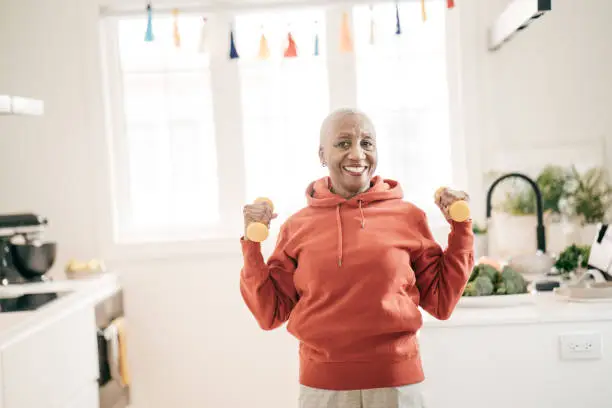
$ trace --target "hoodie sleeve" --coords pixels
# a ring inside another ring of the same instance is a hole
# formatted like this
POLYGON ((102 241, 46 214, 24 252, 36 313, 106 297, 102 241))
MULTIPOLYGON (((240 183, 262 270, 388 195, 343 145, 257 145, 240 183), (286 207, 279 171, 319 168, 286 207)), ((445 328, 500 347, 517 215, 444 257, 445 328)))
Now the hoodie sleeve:
POLYGON ((275 329, 288 320, 291 311, 297 302, 298 296, 293 281, 293 275, 296 265, 294 260, 287 255, 286 248, 288 239, 287 228, 283 225, 280 231, 274 251, 266 263, 263 258, 260 243, 241 239, 241 243, 244 262, 240 277, 240 288, 241 294, 247 306, 262 329, 267 330, 275 329))
POLYGON ((413 265, 416 278, 416 283, 420 293, 420 306, 434 317, 441 320, 445 320, 449 318, 461 297, 472 270, 474 262, 472 221, 460 222, 450 221, 451 230, 448 236, 448 246, 444 251, 434 239, 423 213, 417 228, 421 239, 421 250, 413 260, 413 265))

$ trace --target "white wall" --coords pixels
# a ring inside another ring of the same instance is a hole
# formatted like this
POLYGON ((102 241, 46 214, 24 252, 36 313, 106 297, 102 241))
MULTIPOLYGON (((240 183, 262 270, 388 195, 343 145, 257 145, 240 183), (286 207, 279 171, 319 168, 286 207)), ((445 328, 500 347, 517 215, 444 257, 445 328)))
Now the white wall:
MULTIPOLYGON (((108 257, 110 231, 108 174, 97 19, 98 0, 2 0, 0 7, 0 92, 40 97, 46 101, 46 114, 43 118, 0 117, 0 192, 0 213, 32 210, 50 218, 49 238, 59 241, 59 259, 53 275, 61 276, 61 267, 68 258, 108 257)), ((481 216, 484 211, 483 171, 501 164, 499 157, 539 145, 545 149, 534 157, 545 157, 562 143, 568 143, 570 154, 577 143, 612 133, 611 116, 606 114, 611 105, 612 58, 607 51, 612 30, 606 18, 612 13, 612 3, 607 0, 563 0, 554 1, 554 11, 523 32, 496 54, 486 52, 485 29, 505 0, 460 1, 453 13, 461 15, 460 50, 461 107, 457 107, 466 139, 467 186, 473 198, 473 210, 481 216)), ((134 384, 134 401, 137 408, 223 406, 282 407, 294 404, 297 373, 296 344, 282 329, 271 333, 261 333, 243 305, 238 293, 238 273, 241 262, 236 242, 236 252, 217 256, 193 254, 176 259, 146 260, 114 263, 124 275, 130 331, 130 354, 134 384)))

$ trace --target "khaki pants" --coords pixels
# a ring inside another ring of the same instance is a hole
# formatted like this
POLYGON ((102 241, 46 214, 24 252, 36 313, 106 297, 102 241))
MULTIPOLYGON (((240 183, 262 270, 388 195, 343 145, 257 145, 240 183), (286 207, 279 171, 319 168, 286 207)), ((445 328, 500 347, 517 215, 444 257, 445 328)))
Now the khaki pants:
POLYGON ((300 384, 299 408, 426 408, 422 392, 422 384, 413 384, 411 385, 388 388, 381 388, 362 390, 340 391, 327 390, 311 388, 300 384))

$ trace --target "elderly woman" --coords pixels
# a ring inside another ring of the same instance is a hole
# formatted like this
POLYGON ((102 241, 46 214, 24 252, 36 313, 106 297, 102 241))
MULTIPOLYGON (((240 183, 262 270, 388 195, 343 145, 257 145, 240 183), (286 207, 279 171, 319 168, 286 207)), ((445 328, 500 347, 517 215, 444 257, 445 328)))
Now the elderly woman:
MULTIPOLYGON (((347 109, 332 112, 322 123, 319 156, 322 165, 328 168, 329 176, 312 182, 306 189, 307 207, 294 214, 281 226, 275 249, 266 263, 258 243, 241 238, 244 263, 240 279, 241 296, 263 330, 272 330, 287 322, 287 330, 299 340, 300 376, 300 408, 423 408, 420 384, 424 379, 416 334, 423 322, 419 306, 437 319, 448 319, 460 298, 474 263, 471 221, 455 222, 450 219, 447 208, 457 197, 445 191, 437 204, 452 227, 445 251, 434 240, 423 211, 404 199, 399 182, 375 176, 377 153, 375 128, 369 118, 361 112, 347 109)), ((276 216, 266 203, 244 206, 245 227, 252 222, 268 223, 276 216)))

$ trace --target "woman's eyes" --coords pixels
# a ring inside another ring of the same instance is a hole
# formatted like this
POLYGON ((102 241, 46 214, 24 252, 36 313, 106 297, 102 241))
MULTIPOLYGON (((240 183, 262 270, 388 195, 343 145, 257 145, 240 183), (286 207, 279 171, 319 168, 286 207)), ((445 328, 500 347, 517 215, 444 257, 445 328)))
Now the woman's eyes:
MULTIPOLYGON (((361 140, 361 146, 366 149, 369 149, 373 147, 373 143, 371 141, 367 140, 363 140, 362 142, 361 140)), ((349 148, 351 144, 351 142, 349 141, 342 141, 337 144, 338 147, 343 148, 349 148)))

